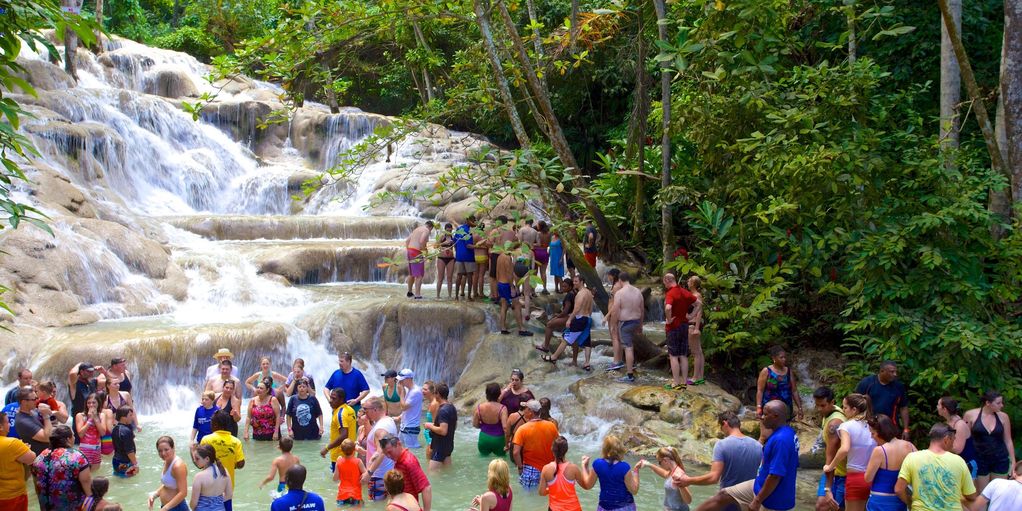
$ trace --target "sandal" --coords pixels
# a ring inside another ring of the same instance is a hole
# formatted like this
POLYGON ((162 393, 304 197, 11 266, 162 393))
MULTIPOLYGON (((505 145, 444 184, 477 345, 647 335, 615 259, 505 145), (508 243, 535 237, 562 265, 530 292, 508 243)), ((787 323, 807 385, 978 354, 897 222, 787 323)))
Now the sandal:
POLYGON ((534 346, 535 349, 541 352, 546 353, 550 353, 550 351, 549 349, 542 346, 534 346))
POLYGON ((500 333, 502 335, 509 335, 510 333, 510 331, 506 330, 501 330, 500 333))
POLYGON ((679 385, 665 384, 664 387, 665 390, 670 390, 679 391, 684 390, 686 389, 686 385, 679 385))
POLYGON ((533 332, 525 330, 520 330, 519 332, 518 330, 518 335, 524 337, 529 337, 534 336, 533 332))
POLYGON ((548 362, 552 364, 556 364, 556 359, 552 358, 552 356, 548 354, 541 357, 542 361, 548 362))
POLYGON ((692 384, 698 386, 698 385, 702 385, 706 383, 706 380, 704 379, 697 379, 699 380, 695 380, 692 384))
POLYGON ((582 365, 582 370, 586 371, 587 372, 591 372, 592 370, 592 366, 588 364, 583 366, 582 365))

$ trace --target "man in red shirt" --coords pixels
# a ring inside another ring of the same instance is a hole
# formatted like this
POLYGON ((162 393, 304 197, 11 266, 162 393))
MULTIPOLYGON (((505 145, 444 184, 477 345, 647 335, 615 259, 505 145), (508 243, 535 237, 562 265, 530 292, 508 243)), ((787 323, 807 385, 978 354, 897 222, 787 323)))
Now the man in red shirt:
POLYGON ((419 462, 413 453, 404 446, 398 437, 391 435, 387 435, 380 440, 380 446, 384 454, 395 462, 394 469, 402 473, 405 483, 405 491, 417 499, 421 493, 423 511, 431 511, 432 494, 431 485, 419 462))
POLYGON ((687 315, 691 306, 696 302, 696 297, 677 283, 675 276, 668 272, 663 278, 663 282, 667 290, 665 297, 665 324, 667 345, 673 380, 673 384, 665 385, 665 388, 672 390, 683 390, 688 376, 688 361, 689 351, 687 315))

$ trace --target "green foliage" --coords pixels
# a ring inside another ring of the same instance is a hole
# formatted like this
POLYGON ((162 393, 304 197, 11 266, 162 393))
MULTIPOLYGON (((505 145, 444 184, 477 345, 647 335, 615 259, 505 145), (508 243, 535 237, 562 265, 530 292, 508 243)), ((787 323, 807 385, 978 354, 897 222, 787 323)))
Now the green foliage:
POLYGON ((170 33, 152 38, 151 43, 156 46, 190 54, 200 60, 207 61, 220 54, 223 50, 223 45, 209 33, 198 27, 185 26, 177 29, 170 33))

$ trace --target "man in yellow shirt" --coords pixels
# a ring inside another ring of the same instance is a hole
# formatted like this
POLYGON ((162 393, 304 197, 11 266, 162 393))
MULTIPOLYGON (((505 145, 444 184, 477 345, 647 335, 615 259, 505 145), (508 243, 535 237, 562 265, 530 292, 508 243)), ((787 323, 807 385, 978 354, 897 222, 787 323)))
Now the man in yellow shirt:
POLYGON ((331 460, 330 467, 332 473, 335 469, 336 461, 341 455, 340 445, 346 438, 356 442, 356 415, 354 409, 346 403, 346 395, 344 389, 340 387, 336 387, 330 391, 329 400, 332 409, 329 444, 320 451, 321 457, 325 457, 329 451, 331 460), (342 436, 342 430, 346 432, 342 436))
MULTIPOLYGON (((229 428, 234 419, 228 413, 221 410, 216 412, 213 416, 211 422, 212 433, 203 437, 201 444, 208 444, 215 449, 218 461, 222 464, 230 477, 233 490, 236 481, 235 474, 236 469, 244 469, 245 459, 241 441, 230 434, 229 428)), ((224 502, 225 511, 232 511, 232 501, 228 500, 224 502)))
MULTIPOLYGON (((839 426, 847 420, 843 412, 835 405, 835 395, 829 387, 822 386, 816 389, 813 394, 816 409, 822 420, 822 433, 825 446, 825 463, 829 465, 833 460, 840 446, 840 439, 837 431, 839 426)), ((817 509, 845 509, 845 486, 847 461, 845 460, 838 465, 832 474, 822 473, 817 495, 817 509)))
POLYGON ((955 431, 942 422, 933 426, 930 431, 930 445, 928 449, 908 454, 902 463, 895 489, 898 496, 904 502, 910 505, 911 511, 963 511, 962 501, 973 502, 977 497, 977 492, 971 477, 970 469, 962 458, 950 451, 954 441, 955 431), (910 484, 914 493, 907 492, 910 484))
POLYGON ((15 511, 28 511, 28 499, 25 481, 25 467, 30 466, 36 457, 27 444, 16 438, 7 436, 10 429, 10 424, 6 416, 0 416, 0 509, 15 511))

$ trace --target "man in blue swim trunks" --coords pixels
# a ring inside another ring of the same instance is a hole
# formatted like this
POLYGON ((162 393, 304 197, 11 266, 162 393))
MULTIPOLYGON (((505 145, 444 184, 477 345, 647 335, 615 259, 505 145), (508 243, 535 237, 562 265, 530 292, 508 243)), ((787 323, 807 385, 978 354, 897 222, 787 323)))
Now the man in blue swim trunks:
POLYGON ((569 344, 573 346, 573 353, 572 366, 576 366, 579 349, 583 347, 585 355, 585 362, 581 369, 588 371, 593 370, 590 363, 591 355, 591 337, 590 333, 592 324, 591 316, 594 304, 594 299, 592 293, 585 285, 580 275, 576 275, 573 279, 576 292, 573 311, 568 322, 568 327, 564 332, 562 341, 554 353, 543 357, 544 361, 555 363, 569 344))
POLYGON ((515 284, 514 261, 509 253, 499 253, 497 260, 497 269, 496 273, 497 289, 500 304, 499 323, 502 335, 507 335, 511 333, 508 329, 506 316, 508 308, 512 309, 514 319, 520 336, 532 336, 531 332, 523 329, 522 310, 520 294, 515 284))

